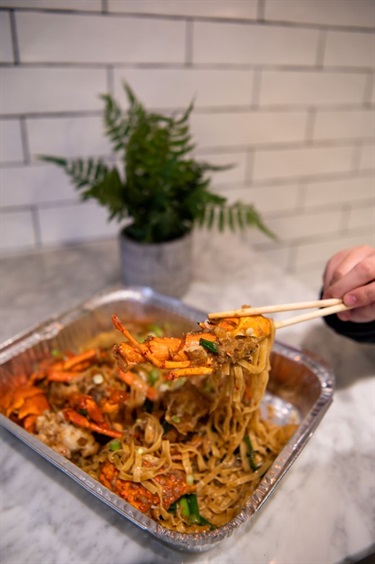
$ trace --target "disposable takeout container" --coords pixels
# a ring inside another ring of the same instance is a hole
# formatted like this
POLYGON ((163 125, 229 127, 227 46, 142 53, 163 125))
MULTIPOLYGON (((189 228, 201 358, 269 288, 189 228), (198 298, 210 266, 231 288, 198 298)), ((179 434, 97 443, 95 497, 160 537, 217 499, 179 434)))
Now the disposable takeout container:
MULTIPOLYGON (((225 525, 214 530, 196 534, 183 534, 167 529, 143 514, 98 482, 75 465, 4 416, 0 414, 0 423, 8 430, 50 462, 124 517, 162 542, 181 550, 192 552, 201 552, 212 548, 245 524, 249 525, 252 516, 260 510, 313 434, 331 402, 334 389, 334 375, 330 368, 313 356, 275 341, 271 361, 272 366, 268 387, 263 403, 265 410, 271 404, 274 420, 278 423, 294 422, 298 424, 297 430, 267 472, 250 498, 236 517, 225 525)), ((178 300, 158 294, 147 288, 131 288, 115 290, 97 295, 83 304, 36 326, 32 329, 5 342, 0 349, 0 394, 4 393, 18 374, 31 371, 34 365, 49 355, 51 350, 77 350, 87 341, 99 333, 113 329, 111 317, 116 312, 122 319, 147 320, 153 322, 166 321, 175 327, 176 336, 185 331, 197 329, 197 322, 205 319, 208 314, 191 307, 178 300)))

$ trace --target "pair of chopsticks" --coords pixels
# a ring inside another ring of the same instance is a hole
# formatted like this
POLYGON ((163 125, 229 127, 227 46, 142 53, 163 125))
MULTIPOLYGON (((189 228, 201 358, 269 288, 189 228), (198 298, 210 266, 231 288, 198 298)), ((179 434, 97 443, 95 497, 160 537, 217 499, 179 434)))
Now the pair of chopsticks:
POLYGON ((293 303, 276 305, 259 307, 245 307, 238 309, 223 312, 209 313, 207 319, 217 319, 229 317, 243 317, 271 313, 275 313, 299 310, 305 309, 320 308, 316 311, 311 312, 292 317, 285 320, 275 322, 275 328, 278 329, 313 319, 333 314, 350 309, 350 307, 345 305, 341 299, 330 299, 320 300, 305 302, 293 303))

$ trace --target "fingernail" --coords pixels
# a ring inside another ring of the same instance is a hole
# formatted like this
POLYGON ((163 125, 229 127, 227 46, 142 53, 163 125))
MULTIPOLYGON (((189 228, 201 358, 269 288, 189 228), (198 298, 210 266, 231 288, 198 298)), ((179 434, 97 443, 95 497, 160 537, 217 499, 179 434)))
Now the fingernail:
POLYGON ((357 301, 357 297, 355 295, 349 294, 346 297, 345 295, 344 301, 343 299, 345 305, 349 306, 353 306, 356 305, 357 301))

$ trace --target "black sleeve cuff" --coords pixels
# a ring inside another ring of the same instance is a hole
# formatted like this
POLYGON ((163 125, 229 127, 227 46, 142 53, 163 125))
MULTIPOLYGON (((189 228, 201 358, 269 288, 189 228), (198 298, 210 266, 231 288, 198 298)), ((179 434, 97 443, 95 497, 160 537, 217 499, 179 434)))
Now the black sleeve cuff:
POLYGON ((375 320, 373 321, 363 323, 359 323, 348 321, 342 321, 334 314, 323 317, 324 322, 334 331, 339 334, 355 341, 365 343, 375 343, 375 320))
POLYGON ((329 315, 323 318, 326 324, 337 333, 341 335, 349 338, 358 342, 367 343, 375 343, 375 321, 364 323, 357 323, 349 321, 341 321, 334 313, 333 315, 329 315))

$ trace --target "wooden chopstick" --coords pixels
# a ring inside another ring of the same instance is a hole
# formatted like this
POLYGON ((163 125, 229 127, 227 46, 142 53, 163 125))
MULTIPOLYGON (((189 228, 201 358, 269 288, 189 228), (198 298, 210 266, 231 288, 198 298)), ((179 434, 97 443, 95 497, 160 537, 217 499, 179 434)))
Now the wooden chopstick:
MULTIPOLYGON (((268 313, 284 312, 302 309, 319 308, 327 308, 330 306, 334 306, 343 305, 341 299, 332 298, 332 299, 319 300, 304 302, 300 302, 268 306, 254 307, 244 307, 240 309, 231 310, 223 312, 209 313, 208 316, 209 319, 215 319, 231 317, 243 317, 268 313)), ((329 313, 324 314, 328 315, 329 313)))
POLYGON ((280 321, 276 321, 274 324, 276 329, 282 328, 302 322, 317 318, 322 317, 333 314, 343 311, 348 310, 353 308, 347 306, 341 302, 340 304, 329 307, 325 307, 316 311, 292 317, 288 319, 280 321))

